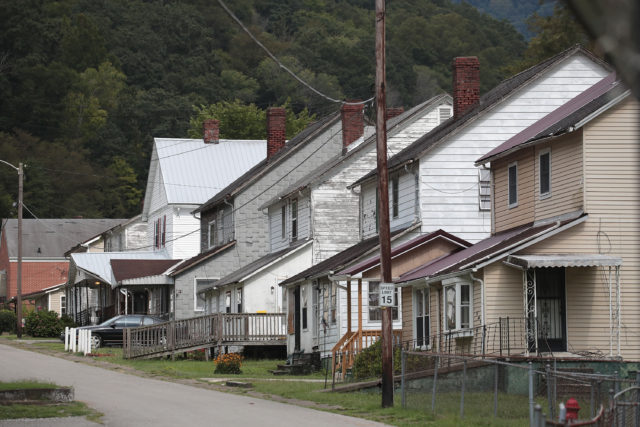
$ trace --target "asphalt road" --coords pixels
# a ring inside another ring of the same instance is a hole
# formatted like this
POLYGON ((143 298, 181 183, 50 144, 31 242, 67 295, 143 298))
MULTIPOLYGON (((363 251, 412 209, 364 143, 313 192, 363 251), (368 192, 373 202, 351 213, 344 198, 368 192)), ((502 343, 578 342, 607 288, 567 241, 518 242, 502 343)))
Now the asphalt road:
POLYGON ((130 375, 24 350, 0 344, 0 381, 9 381, 35 379, 74 387, 76 400, 83 401, 93 408, 105 414, 103 418, 104 425, 111 427, 130 426, 161 426, 182 427, 211 426, 302 426, 368 426, 383 425, 366 420, 265 400, 208 390, 190 386, 130 375))

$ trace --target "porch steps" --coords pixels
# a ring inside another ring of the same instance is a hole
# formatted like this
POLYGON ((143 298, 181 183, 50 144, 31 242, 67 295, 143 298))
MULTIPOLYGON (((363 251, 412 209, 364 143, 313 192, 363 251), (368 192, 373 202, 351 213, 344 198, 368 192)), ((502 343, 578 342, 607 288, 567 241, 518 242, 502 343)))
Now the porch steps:
POLYGON ((294 352, 287 364, 281 364, 277 365, 277 369, 271 371, 273 375, 306 375, 321 369, 320 354, 319 352, 308 353, 294 352))

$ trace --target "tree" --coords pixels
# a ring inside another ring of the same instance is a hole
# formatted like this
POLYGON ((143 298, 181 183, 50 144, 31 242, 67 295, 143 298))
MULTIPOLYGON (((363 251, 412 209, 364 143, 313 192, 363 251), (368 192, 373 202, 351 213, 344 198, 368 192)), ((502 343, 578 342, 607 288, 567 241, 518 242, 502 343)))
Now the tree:
MULTIPOLYGON (((195 115, 191 117, 188 135, 193 138, 203 138, 203 123, 205 119, 214 118, 220 121, 220 137, 227 139, 266 139, 266 111, 261 109, 254 104, 245 104, 238 100, 232 102, 224 101, 208 105, 194 106, 195 115)), ((296 114, 288 101, 282 105, 286 111, 286 121, 287 137, 290 138, 294 136, 307 126, 314 118, 306 108, 296 114)))

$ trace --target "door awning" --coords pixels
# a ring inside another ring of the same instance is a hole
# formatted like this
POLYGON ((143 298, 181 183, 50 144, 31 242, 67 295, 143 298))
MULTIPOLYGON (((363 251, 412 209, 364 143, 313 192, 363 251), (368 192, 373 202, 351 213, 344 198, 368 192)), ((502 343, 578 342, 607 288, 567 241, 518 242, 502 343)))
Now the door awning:
POLYGON ((614 256, 599 254, 552 254, 548 255, 510 255, 507 259, 507 263, 513 264, 522 267, 526 269, 530 268, 573 267, 588 267, 611 266, 618 266, 622 265, 622 258, 614 256))

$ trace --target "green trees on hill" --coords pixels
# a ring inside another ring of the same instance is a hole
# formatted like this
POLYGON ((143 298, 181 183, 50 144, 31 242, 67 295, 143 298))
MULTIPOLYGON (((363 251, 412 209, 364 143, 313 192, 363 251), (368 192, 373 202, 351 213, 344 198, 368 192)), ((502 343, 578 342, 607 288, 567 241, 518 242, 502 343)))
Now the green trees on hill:
MULTIPOLYGON (((0 159, 26 163, 25 202, 40 217, 71 216, 131 216, 139 213, 153 137, 185 137, 196 128, 204 113, 226 114, 264 110, 271 105, 288 105, 289 138, 312 118, 338 111, 338 105, 316 95, 290 77, 259 48, 215 2, 142 0, 98 2, 93 0, 0 0, 0 127, 0 159)), ((483 92, 505 77, 504 68, 519 61, 526 46, 522 37, 510 25, 483 14, 467 4, 452 4, 445 0, 395 0, 387 6, 387 71, 389 104, 409 106, 450 88, 450 66, 453 56, 479 55, 483 92)), ((373 2, 360 0, 237 0, 227 3, 252 32, 290 69, 323 93, 337 99, 366 99, 372 96, 375 71, 373 2)), ((0 197, 0 217, 16 215, 10 204, 17 196, 16 178, 10 169, 0 167, 0 193, 12 197, 0 197)), ((228 137, 262 138, 265 127, 237 120, 231 125, 222 117, 221 132, 228 137)))

